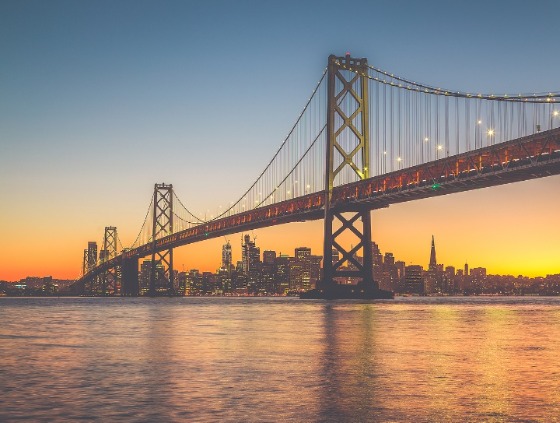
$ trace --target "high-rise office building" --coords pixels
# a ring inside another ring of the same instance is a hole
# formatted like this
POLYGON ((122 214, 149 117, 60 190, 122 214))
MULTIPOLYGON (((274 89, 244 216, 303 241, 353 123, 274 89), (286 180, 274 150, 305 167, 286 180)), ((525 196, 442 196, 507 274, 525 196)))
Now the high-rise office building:
POLYGON ((289 291, 290 287, 289 261, 289 257, 285 255, 281 255, 275 259, 276 265, 276 289, 279 294, 285 294, 289 291))
POLYGON ((263 291, 262 290, 260 274, 261 272, 260 248, 256 247, 255 240, 251 240, 250 235, 247 234, 242 237, 242 258, 243 272, 247 278, 247 292, 251 294, 263 291))
POLYGON ((399 272, 397 267, 395 264, 395 258, 392 252, 386 252, 384 256, 383 273, 381 280, 378 281, 380 285, 390 289, 390 287, 394 287, 398 286, 399 280, 399 272))
POLYGON ((404 286, 406 292, 411 293, 420 294, 424 293, 424 287, 423 270, 422 266, 418 265, 410 265, 405 267, 405 282, 404 286))
POLYGON ((275 264, 276 256, 276 252, 271 250, 265 250, 263 253, 263 261, 262 259, 263 265, 273 265, 275 264))
POLYGON ((311 253, 311 249, 307 247, 299 247, 295 249, 294 257, 290 266, 290 275, 291 289, 298 290, 310 290, 311 253))
POLYGON ((140 266, 140 271, 139 286, 141 295, 145 295, 149 292, 149 288, 151 271, 151 259, 143 260, 140 266))
POLYGON ((227 270, 231 270, 232 264, 232 250, 231 245, 229 241, 227 241, 227 243, 222 246, 222 262, 221 269, 227 270))
POLYGON ((260 293, 265 294, 277 294, 276 277, 277 270, 276 267, 276 251, 267 250, 263 252, 263 257, 261 271, 261 286, 259 287, 260 293))
POLYGON ((379 248, 378 244, 372 241, 372 254, 373 276, 374 280, 380 283, 382 279, 383 275, 383 256, 379 248))
POLYGON ((256 247, 255 240, 250 240, 250 235, 246 234, 242 239, 242 259, 243 273, 248 274, 255 271, 260 263, 260 248, 256 247))
POLYGON ((487 280, 487 275, 486 268, 479 267, 470 269, 470 278, 471 288, 474 292, 479 293, 484 293, 486 288, 487 280))
POLYGON ((310 260, 309 283, 311 289, 316 288, 321 279, 321 264, 323 257, 321 256, 311 255, 309 259, 310 260))
POLYGON ((307 247, 299 247, 295 249, 295 258, 302 259, 308 259, 311 255, 311 249, 307 247))
POLYGON ((456 277, 455 272, 456 274, 455 267, 453 266, 448 266, 445 268, 444 277, 443 292, 446 293, 450 294, 455 293, 456 289, 456 277))

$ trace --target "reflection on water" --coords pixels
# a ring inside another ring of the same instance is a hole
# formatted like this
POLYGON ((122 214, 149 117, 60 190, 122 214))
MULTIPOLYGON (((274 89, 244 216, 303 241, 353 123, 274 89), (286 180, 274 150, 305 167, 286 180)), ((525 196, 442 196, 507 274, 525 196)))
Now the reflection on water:
POLYGON ((93 419, 100 421, 296 421, 336 422, 417 421, 560 421, 560 299, 542 298, 404 298, 383 302, 335 301, 328 302, 291 299, 197 298, 126 299, 62 298, 0 298, 0 421, 75 421, 93 419))

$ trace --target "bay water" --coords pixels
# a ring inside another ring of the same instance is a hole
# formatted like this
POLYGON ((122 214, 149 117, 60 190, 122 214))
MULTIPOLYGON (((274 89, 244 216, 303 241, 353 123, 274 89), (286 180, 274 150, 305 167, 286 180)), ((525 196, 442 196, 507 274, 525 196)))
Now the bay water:
POLYGON ((555 422, 560 421, 560 298, 531 297, 403 297, 385 301, 317 301, 292 298, 195 297, 165 298, 11 298, 0 298, 0 421, 199 422, 555 422))

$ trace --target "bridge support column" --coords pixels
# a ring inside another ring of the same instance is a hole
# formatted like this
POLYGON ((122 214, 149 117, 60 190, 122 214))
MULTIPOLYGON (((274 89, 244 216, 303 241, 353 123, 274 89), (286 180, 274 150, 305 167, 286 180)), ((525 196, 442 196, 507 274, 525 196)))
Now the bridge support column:
POLYGON ((126 258, 123 257, 122 266, 121 265, 122 273, 122 277, 121 296, 139 296, 139 291, 138 266, 139 261, 138 257, 134 257, 126 258))
POLYGON ((167 185, 163 183, 161 184, 155 184, 153 202, 154 206, 153 213, 153 230, 152 234, 153 244, 150 278, 149 295, 154 296, 164 293, 168 295, 174 295, 173 249, 158 251, 157 244, 158 239, 173 233, 173 188, 172 184, 167 185))
POLYGON ((344 57, 330 56, 328 61, 327 140, 328 144, 326 154, 324 238, 323 276, 319 289, 330 291, 333 297, 351 296, 357 290, 352 288, 344 292, 337 283, 338 278, 357 278, 360 289, 370 291, 379 289, 373 278, 370 210, 342 203, 338 198, 334 203, 332 196, 335 183, 367 179, 369 175, 369 137, 368 72, 367 59, 352 58, 349 54, 344 57), (343 239, 348 235, 354 239, 353 246, 346 247, 343 239))

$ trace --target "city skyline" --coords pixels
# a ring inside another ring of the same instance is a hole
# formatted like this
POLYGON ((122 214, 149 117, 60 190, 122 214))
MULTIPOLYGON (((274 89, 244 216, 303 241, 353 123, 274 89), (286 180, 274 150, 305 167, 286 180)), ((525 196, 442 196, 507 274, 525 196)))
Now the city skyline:
MULTIPOLYGON (((355 16, 363 34, 333 32, 327 21, 339 18, 334 2, 269 4, 216 2, 211 5, 170 2, 161 7, 149 2, 83 3, 3 2, 0 18, 5 65, 0 73, 0 139, 0 231, 0 279, 15 280, 34 274, 74 279, 80 275, 83 248, 91 241, 101 242, 104 226, 116 226, 124 246, 131 245, 139 229, 155 182, 173 183, 181 198, 200 215, 209 215, 241 194, 267 163, 299 113, 326 64, 327 55, 349 52, 387 70, 430 84, 476 92, 539 92, 558 89, 559 58, 549 53, 557 47, 554 19, 557 3, 545 1, 533 6, 513 1, 505 11, 499 2, 472 2, 466 5, 431 2, 423 5, 407 5, 408 14, 397 13, 392 3, 360 3, 366 13, 355 16), (509 22, 522 21, 525 31, 512 31, 509 22), (431 25, 434 10, 438 10, 437 25, 431 25)), ((560 228, 554 224, 560 201, 555 193, 560 177, 552 177, 390 206, 372 213, 372 238, 409 263, 423 262, 425 239, 434 234, 441 244, 452 246, 441 260, 459 267, 464 260, 486 267, 492 273, 534 276, 559 273, 560 228)), ((322 222, 305 222, 254 231, 263 241, 262 248, 290 251, 304 243, 321 255, 322 222)), ((210 269, 223 240, 213 240, 175 249, 176 269, 198 263, 201 269, 210 269)))
MULTIPOLYGON (((256 236, 246 233, 241 233, 237 248, 232 247, 231 238, 222 237, 222 244, 219 252, 215 252, 214 256, 217 257, 217 261, 209 268, 202 268, 195 265, 188 267, 182 264, 173 270, 177 273, 195 271, 203 273, 216 273, 228 267, 223 263, 228 263, 234 268, 240 265, 247 269, 247 258, 249 254, 244 251, 246 246, 256 246, 256 236)), ((434 270, 435 266, 444 267, 452 267, 458 270, 481 268, 487 270, 486 266, 480 263, 466 261, 458 264, 444 262, 436 259, 435 252, 436 237, 432 235, 431 240, 427 245, 424 252, 427 259, 423 262, 404 261, 401 257, 388 250, 384 250, 374 239, 371 243, 376 247, 383 257, 390 256, 397 262, 401 262, 406 266, 418 266, 424 271, 434 270)), ((282 251, 272 248, 262 248, 259 244, 257 248, 259 261, 266 262, 266 253, 274 253, 274 257, 296 257, 298 250, 308 250, 313 256, 322 258, 321 253, 303 244, 295 247, 290 251, 282 251)), ((31 278, 52 278, 52 275, 34 275, 30 274, 17 280, 6 280, 11 283, 31 278)), ((102 251, 96 242, 89 242, 87 252, 90 248, 100 255, 102 251)), ((531 277, 530 275, 520 274, 493 273, 489 272, 488 275, 505 276, 516 276, 531 277)), ((438 248, 437 256, 449 256, 443 248, 438 248)), ((543 277, 553 275, 560 275, 559 273, 544 275, 538 275, 535 277, 543 277)), ((146 256, 141 262, 148 262, 152 260, 146 256)))
MULTIPOLYGON (((202 271, 196 268, 174 270, 172 283, 160 264, 156 264, 153 285, 151 281, 153 268, 151 258, 146 258, 138 264, 138 291, 132 295, 149 296, 293 296, 316 288, 322 279, 322 256, 313 254, 311 247, 296 247, 292 254, 280 254, 273 250, 262 250, 249 234, 244 234, 240 244, 241 259, 234 262, 232 258, 232 247, 229 239, 222 247, 221 264, 212 271, 202 271)), ((389 251, 383 252, 376 243, 372 240, 372 269, 373 279, 380 288, 403 296, 414 295, 440 296, 455 295, 535 295, 555 296, 560 294, 560 273, 533 278, 522 275, 497 275, 489 273, 486 268, 466 263, 460 267, 438 262, 435 239, 432 235, 428 265, 406 263, 389 251)), ((74 280, 55 279, 51 276, 29 276, 18 281, 9 282, 0 280, 0 296, 35 296, 76 295, 74 280)), ((114 285, 114 276, 85 283, 84 296, 123 295, 123 284, 121 279, 114 285)), ((96 243, 88 243, 87 256, 96 256, 98 251, 96 243)), ((357 282, 351 278, 343 277, 336 280, 343 285, 357 282)), ((333 249, 333 263, 339 261, 340 255, 333 249)), ((363 263, 363 258, 357 255, 353 256, 358 263, 363 263)), ((354 264, 348 263, 348 270, 355 269, 354 264)))

